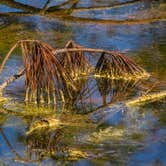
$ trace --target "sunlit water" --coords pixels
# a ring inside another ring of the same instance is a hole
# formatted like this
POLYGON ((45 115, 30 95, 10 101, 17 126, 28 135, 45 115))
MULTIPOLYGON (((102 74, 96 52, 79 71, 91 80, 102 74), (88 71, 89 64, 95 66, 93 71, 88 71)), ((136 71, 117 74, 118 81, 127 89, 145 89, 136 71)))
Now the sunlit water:
MULTIPOLYGON (((29 112, 27 115, 20 116, 9 114, 0 114, 0 165, 68 165, 83 166, 102 165, 109 166, 113 165, 146 166, 166 165, 166 151, 165 100, 162 100, 140 106, 126 107, 123 103, 127 100, 145 93, 149 88, 154 87, 150 90, 154 92, 166 90, 165 84, 166 78, 166 51, 165 47, 166 41, 166 21, 157 21, 152 23, 132 24, 115 24, 85 23, 71 21, 61 20, 51 17, 51 18, 39 15, 33 15, 29 16, 16 16, 0 17, 0 59, 1 61, 11 46, 17 41, 21 39, 38 39, 47 42, 56 48, 63 47, 68 40, 72 39, 81 45, 88 47, 99 48, 124 52, 149 72, 153 76, 148 80, 136 83, 133 87, 133 82, 116 81, 116 82, 96 80, 92 78, 89 79, 88 84, 90 88, 95 90, 91 97, 84 100, 83 106, 79 103, 77 112, 84 110, 91 111, 102 105, 111 101, 113 103, 112 112, 116 111, 108 117, 103 114, 99 115, 105 117, 96 123, 98 116, 89 119, 92 115, 80 115, 73 113, 69 110, 64 110, 68 113, 64 114, 58 109, 56 114, 45 108, 39 110, 33 106, 25 106, 23 103, 25 92, 24 78, 13 83, 5 89, 4 96, 11 100, 1 104, 1 109, 6 108, 7 110, 21 112, 29 112), (47 116, 52 118, 55 117, 61 121, 61 125, 55 126, 50 129, 43 129, 29 135, 27 133, 32 123, 47 116), (104 97, 105 92, 103 87, 108 87, 108 91, 106 101, 104 97), (33 109, 36 113, 31 115, 33 109), (71 152, 76 153, 72 156, 71 152)), ((15 52, 13 56, 8 61, 3 72, 0 76, 1 83, 11 75, 15 74, 23 64, 20 54, 15 52)), ((92 18, 117 19, 123 19, 136 12, 136 8, 133 12, 132 5, 126 9, 122 8, 118 9, 116 13, 114 8, 103 16, 102 14, 96 15, 92 18)), ((112 5, 107 1, 103 1, 103 4, 97 1, 80 1, 78 7, 91 6, 112 5)), ((42 8, 45 0, 37 2, 17 0, 17 2, 22 2, 35 7, 42 8)), ((0 12, 21 12, 16 9, 3 5, 0 5, 0 12)), ((152 6, 147 4, 137 6, 137 10, 143 10, 152 6)), ((51 6, 57 3, 56 1, 51 1, 51 6)), ((87 17, 89 13, 79 15, 87 17)))

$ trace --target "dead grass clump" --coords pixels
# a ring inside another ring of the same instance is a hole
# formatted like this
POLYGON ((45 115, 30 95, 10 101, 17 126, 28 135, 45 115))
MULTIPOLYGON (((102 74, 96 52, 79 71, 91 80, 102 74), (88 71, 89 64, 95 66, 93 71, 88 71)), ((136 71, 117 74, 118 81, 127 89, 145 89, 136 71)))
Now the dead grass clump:
POLYGON ((146 77, 150 76, 146 72, 146 71, 136 64, 134 62, 124 55, 116 52, 99 49, 87 48, 81 46, 70 40, 66 45, 64 49, 55 49, 46 43, 36 40, 21 40, 14 45, 9 51, 4 60, 0 68, 0 73, 4 67, 6 62, 16 47, 20 46, 22 51, 24 64, 24 68, 22 73, 17 75, 17 77, 13 76, 8 82, 3 84, 3 89, 10 83, 25 73, 26 91, 25 101, 31 102, 44 103, 48 103, 57 104, 59 101, 63 103, 69 102, 73 105, 78 99, 85 90, 85 87, 87 83, 89 74, 93 75, 96 77, 104 77, 114 79, 137 79, 146 77), (93 60, 95 54, 101 54, 96 66, 91 65, 86 55, 87 51, 93 60))
POLYGON ((46 102, 51 102, 55 103, 57 98, 61 99, 59 100, 64 100, 64 93, 68 92, 69 88, 69 87, 75 89, 72 79, 67 73, 64 68, 60 63, 58 59, 54 54, 54 50, 52 47, 45 43, 38 41, 30 42, 32 41, 22 41, 21 44, 22 51, 24 59, 25 68, 26 80, 26 91, 27 89, 26 95, 27 93, 26 99, 29 101, 34 101, 40 102, 42 98, 46 102))
POLYGON ((114 79, 127 79, 125 80, 134 79, 145 78, 149 77, 149 74, 143 69, 138 65, 124 55, 117 52, 107 53, 108 52, 103 52, 99 59, 97 65, 96 63, 95 72, 96 76, 109 78, 114 79))

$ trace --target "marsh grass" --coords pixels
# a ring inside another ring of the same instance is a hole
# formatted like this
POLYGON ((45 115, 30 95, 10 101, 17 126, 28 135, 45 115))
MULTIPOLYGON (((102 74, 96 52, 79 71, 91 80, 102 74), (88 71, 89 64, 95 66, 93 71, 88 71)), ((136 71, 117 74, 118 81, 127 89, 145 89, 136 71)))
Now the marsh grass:
POLYGON ((120 53, 116 52, 113 52, 109 54, 104 52, 103 52, 100 57, 97 63, 95 68, 95 72, 96 76, 102 76, 108 78, 108 77, 112 79, 124 79, 128 80, 131 79, 135 79, 143 77, 148 77, 148 73, 146 73, 144 69, 143 69, 138 65, 124 55, 120 53))
POLYGON ((25 101, 28 102, 35 102, 39 104, 43 103, 56 105, 58 102, 65 103, 70 103, 70 105, 74 105, 87 90, 85 89, 89 76, 92 75, 98 78, 106 78, 115 80, 118 79, 131 80, 131 79, 135 80, 146 77, 146 79, 149 75, 146 71, 136 64, 126 56, 117 52, 104 50, 100 49, 86 48, 72 41, 68 41, 64 49, 55 49, 46 43, 36 40, 21 40, 16 43, 9 51, 4 60, 0 68, 1 73, 7 61, 11 55, 14 50, 18 47, 20 47, 22 51, 24 66, 23 72, 9 78, 9 81, 3 84, 2 91, 10 83, 25 73, 26 90, 25 101), (94 59, 94 54, 102 54, 94 67, 89 60, 86 53, 94 59))

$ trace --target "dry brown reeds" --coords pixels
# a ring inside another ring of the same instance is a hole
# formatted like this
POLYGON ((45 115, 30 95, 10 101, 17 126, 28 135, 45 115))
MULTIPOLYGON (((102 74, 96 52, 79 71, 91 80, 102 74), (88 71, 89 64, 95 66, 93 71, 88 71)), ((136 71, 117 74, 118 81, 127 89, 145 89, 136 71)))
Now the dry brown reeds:
MULTIPOLYGON (((126 56, 116 52, 99 49, 86 48, 79 45, 72 41, 69 41, 66 45, 64 49, 55 49, 46 43, 36 40, 21 40, 14 45, 6 56, 0 68, 0 73, 5 65, 5 64, 8 59, 16 47, 20 46, 22 51, 25 69, 23 69, 25 73, 26 89, 26 93, 25 100, 29 102, 35 102, 40 103, 44 100, 44 103, 51 103, 55 104, 60 101, 63 102, 70 102, 74 104, 80 94, 86 83, 88 79, 89 74, 92 74, 96 77, 104 77, 114 79, 135 79, 144 77, 149 75, 141 67, 136 64, 126 56), (96 65, 97 66, 92 66, 87 58, 86 53, 89 53, 92 58, 94 58, 93 54, 97 54, 100 53, 101 55, 96 65)), ((16 78, 15 76, 10 82, 15 80, 16 78)), ((24 74, 22 73, 18 75, 19 76, 24 74)), ((6 86, 9 84, 5 84, 6 86)))
POLYGON ((21 44, 22 52, 24 56, 25 71, 26 77, 26 83, 27 95, 26 99, 29 101, 35 101, 40 102, 42 98, 43 98, 45 102, 49 103, 51 102, 55 103, 57 99, 64 100, 64 93, 69 91, 69 87, 76 89, 69 74, 66 73, 65 68, 61 65, 59 60, 58 59, 54 54, 54 50, 52 47, 45 43, 38 41, 32 42, 26 41, 22 41, 21 44))
POLYGON ((96 75, 100 77, 102 76, 107 78, 109 77, 112 79, 124 79, 128 80, 131 79, 135 79, 145 77, 145 78, 149 76, 149 74, 142 68, 135 63, 124 55, 120 53, 116 52, 109 53, 105 52, 103 52, 99 59, 97 65, 96 63, 95 71, 96 75))
MULTIPOLYGON (((83 51, 71 52, 65 51, 67 52, 63 52, 56 55, 56 57, 58 57, 62 66, 63 66, 65 71, 67 75, 69 75, 72 80, 74 85, 76 88, 77 89, 70 88, 68 93, 66 97, 68 100, 67 102, 71 103, 75 104, 74 103, 77 99, 78 94, 80 93, 87 81, 87 77, 83 77, 86 76, 88 76, 91 71, 91 67, 89 62, 83 51)), ((66 45, 65 46, 66 49, 70 49, 74 48, 76 49, 80 49, 83 47, 73 42, 75 41, 68 41, 66 45)))

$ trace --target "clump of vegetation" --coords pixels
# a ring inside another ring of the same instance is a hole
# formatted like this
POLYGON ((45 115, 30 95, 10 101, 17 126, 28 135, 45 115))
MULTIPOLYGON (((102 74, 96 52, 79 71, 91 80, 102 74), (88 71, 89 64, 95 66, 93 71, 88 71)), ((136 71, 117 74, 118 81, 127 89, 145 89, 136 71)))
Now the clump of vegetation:
POLYGON ((97 64, 95 69, 95 73, 101 77, 101 76, 109 78, 107 77, 109 77, 112 79, 121 79, 119 78, 125 79, 127 80, 136 78, 136 79, 140 78, 145 77, 145 78, 149 76, 147 72, 139 66, 136 64, 131 60, 125 56, 119 53, 115 52, 110 53, 108 52, 103 52, 97 64))
POLYGON ((148 73, 138 65, 124 55, 113 51, 109 51, 100 49, 88 48, 81 46, 70 40, 63 49, 55 49, 46 43, 36 40, 21 40, 16 43, 9 51, 1 65, 0 71, 2 72, 4 66, 6 62, 12 53, 18 46, 21 48, 23 57, 24 64, 24 68, 18 73, 10 78, 1 86, 1 91, 12 82, 21 76, 25 74, 26 90, 25 101, 31 102, 52 104, 56 104, 60 101, 74 104, 78 100, 78 96, 83 93, 83 90, 86 83, 90 74, 96 77, 104 77, 114 79, 137 79, 150 77, 148 73), (99 59, 95 66, 90 63, 88 56, 94 58, 94 54, 101 54, 99 59))

